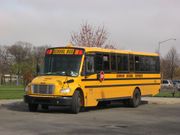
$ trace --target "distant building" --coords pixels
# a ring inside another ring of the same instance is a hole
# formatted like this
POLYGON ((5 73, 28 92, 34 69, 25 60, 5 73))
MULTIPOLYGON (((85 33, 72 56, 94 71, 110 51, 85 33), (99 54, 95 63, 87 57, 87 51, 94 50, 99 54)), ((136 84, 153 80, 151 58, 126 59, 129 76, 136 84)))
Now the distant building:
POLYGON ((3 77, 4 81, 4 83, 12 83, 17 81, 18 76, 16 75, 5 74, 3 77))
POLYGON ((0 85, 9 84, 17 84, 15 85, 19 84, 17 85, 22 84, 22 77, 19 78, 19 80, 18 80, 18 76, 16 75, 4 74, 6 75, 1 75, 0 78, 0 85))

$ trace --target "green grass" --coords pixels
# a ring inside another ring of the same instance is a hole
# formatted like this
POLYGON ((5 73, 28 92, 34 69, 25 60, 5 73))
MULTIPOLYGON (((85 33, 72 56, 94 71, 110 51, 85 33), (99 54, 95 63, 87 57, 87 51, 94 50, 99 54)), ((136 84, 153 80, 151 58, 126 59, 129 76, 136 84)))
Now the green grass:
POLYGON ((22 99, 24 94, 24 87, 22 86, 12 86, 8 85, 10 86, 0 86, 0 99, 22 99))
MULTIPOLYGON (((22 99, 24 94, 24 86, 7 85, 6 85, 2 86, 0 86, 0 99, 22 99)), ((172 92, 167 91, 163 91, 161 92, 154 96, 157 97, 173 97, 172 92)), ((174 97, 176 97, 180 98, 180 92, 176 92, 174 97)))
MULTIPOLYGON (((157 97, 173 97, 173 96, 172 92, 168 92, 164 91, 166 92, 161 92, 154 96, 157 97)), ((175 97, 176 97, 180 98, 180 92, 176 92, 174 96, 175 97)))

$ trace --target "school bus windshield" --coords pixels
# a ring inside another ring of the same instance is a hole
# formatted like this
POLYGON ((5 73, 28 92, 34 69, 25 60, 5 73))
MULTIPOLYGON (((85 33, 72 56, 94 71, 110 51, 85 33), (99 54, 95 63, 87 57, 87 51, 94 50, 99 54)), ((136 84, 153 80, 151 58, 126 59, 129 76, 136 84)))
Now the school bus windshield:
POLYGON ((69 76, 78 76, 81 62, 82 56, 83 55, 46 55, 45 58, 45 64, 44 73, 47 75, 52 75, 69 76))

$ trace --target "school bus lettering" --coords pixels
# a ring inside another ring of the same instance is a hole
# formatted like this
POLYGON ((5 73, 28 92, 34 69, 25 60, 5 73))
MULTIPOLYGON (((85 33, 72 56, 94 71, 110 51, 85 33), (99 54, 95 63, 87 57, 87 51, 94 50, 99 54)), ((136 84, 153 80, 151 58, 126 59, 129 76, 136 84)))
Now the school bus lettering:
POLYGON ((65 49, 54 49, 53 52, 53 54, 65 54, 65 49))
POLYGON ((124 78, 126 76, 123 74, 117 74, 117 78, 124 78))
POLYGON ((133 76, 133 74, 127 74, 126 77, 128 78, 132 78, 133 76))
POLYGON ((66 52, 66 54, 74 54, 74 49, 67 49, 66 52))

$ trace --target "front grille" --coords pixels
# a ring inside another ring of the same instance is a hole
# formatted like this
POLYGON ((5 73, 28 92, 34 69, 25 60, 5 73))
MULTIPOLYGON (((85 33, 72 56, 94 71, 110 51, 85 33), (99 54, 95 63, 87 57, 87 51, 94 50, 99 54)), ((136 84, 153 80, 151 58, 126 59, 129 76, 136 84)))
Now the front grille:
POLYGON ((35 94, 53 94, 54 92, 54 85, 32 85, 32 93, 35 94))

